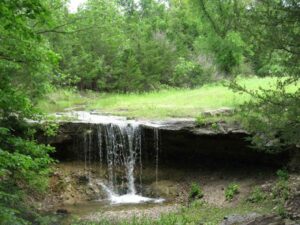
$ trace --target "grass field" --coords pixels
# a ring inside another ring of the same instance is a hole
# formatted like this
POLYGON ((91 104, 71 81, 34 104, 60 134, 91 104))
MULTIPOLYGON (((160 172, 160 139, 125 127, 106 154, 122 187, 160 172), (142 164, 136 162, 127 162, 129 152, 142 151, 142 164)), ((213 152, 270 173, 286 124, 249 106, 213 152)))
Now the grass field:
MULTIPOLYGON (((133 93, 127 94, 113 93, 79 92, 68 90, 56 90, 49 94, 36 106, 46 113, 53 112, 62 111, 68 108, 75 108, 79 110, 96 110, 102 112, 138 118, 156 118, 179 117, 197 117, 202 111, 224 107, 228 107, 233 108, 250 99, 250 96, 246 94, 235 93, 224 85, 224 83, 213 83, 194 89, 176 89, 174 88, 144 93, 133 93)), ((276 79, 271 77, 263 78, 252 77, 252 78, 237 79, 239 83, 254 91, 260 87, 265 88, 272 88, 276 82, 276 79)))

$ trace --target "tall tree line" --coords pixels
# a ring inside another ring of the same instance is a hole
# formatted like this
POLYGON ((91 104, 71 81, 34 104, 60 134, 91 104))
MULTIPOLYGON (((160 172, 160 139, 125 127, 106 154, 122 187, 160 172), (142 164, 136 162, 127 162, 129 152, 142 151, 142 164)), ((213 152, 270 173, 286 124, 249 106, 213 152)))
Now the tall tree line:
MULTIPOLYGON (((217 71, 223 72, 222 66, 214 65, 214 55, 209 55, 200 47, 199 40, 204 34, 204 23, 192 9, 188 1, 171 1, 167 4, 154 0, 142 0, 137 3, 133 1, 122 1, 88 0, 84 6, 75 14, 66 13, 62 19, 64 21, 75 21, 73 25, 67 27, 68 31, 64 31, 65 35, 61 35, 61 30, 53 31, 50 35, 54 49, 61 56, 60 67, 60 76, 57 84, 64 85, 74 85, 81 89, 91 89, 99 91, 116 91, 120 92, 145 91, 156 89, 167 86, 186 87, 195 87, 213 79, 217 71)), ((228 66, 228 72, 234 67, 238 67, 241 62, 228 66)))

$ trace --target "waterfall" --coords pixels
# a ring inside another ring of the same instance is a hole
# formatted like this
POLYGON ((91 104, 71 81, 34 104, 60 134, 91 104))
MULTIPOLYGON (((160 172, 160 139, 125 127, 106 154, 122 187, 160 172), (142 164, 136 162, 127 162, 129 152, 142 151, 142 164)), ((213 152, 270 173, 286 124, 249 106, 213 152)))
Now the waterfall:
POLYGON ((154 128, 154 140, 155 156, 155 179, 157 185, 158 179, 158 172, 159 156, 159 130, 156 128, 154 128))
MULTIPOLYGON (((165 199, 156 199, 145 197, 141 195, 141 190, 136 188, 135 183, 135 174, 139 172, 139 182, 142 187, 142 171, 143 167, 142 162, 142 145, 141 124, 137 122, 124 119, 117 117, 104 116, 85 112, 73 112, 69 115, 77 117, 78 121, 81 122, 90 124, 86 131, 83 134, 83 146, 85 166, 85 171, 88 175, 89 180, 93 179, 94 184, 95 183, 107 193, 109 199, 112 204, 151 202, 161 202, 165 199), (91 176, 91 169, 92 157, 96 156, 98 157, 100 176, 103 179, 96 179, 95 176, 91 176), (103 177, 104 168, 107 168, 105 179, 103 177), (97 154, 92 154, 95 147, 98 149, 97 154), (96 137, 97 141, 92 140, 96 137), (96 125, 96 130, 93 125, 96 125)), ((159 130, 155 127, 154 132, 154 147, 156 154, 155 163, 156 161, 155 171, 156 183, 158 179, 159 133, 159 130)))
MULTIPOLYGON (((102 181, 98 181, 98 185, 106 192, 110 200, 114 204, 129 203, 152 202, 162 202, 164 199, 154 199, 141 196, 137 194, 135 183, 135 172, 136 164, 139 163, 140 183, 141 183, 142 162, 141 135, 141 129, 138 123, 124 123, 108 124, 102 124, 97 127, 97 135, 98 141, 99 159, 100 165, 102 168, 103 158, 103 150, 102 143, 104 140, 106 152, 107 174, 108 182, 108 186, 102 181), (120 180, 126 179, 126 185, 127 189, 126 192, 122 191, 119 186, 122 186, 122 182, 120 185, 120 180)), ((157 152, 158 150, 158 144, 157 146, 157 152)))
POLYGON ((101 125, 98 125, 97 128, 97 139, 98 149, 99 157, 100 173, 102 170, 102 163, 103 157, 102 142, 102 132, 101 125))
POLYGON ((89 181, 91 177, 91 165, 92 155, 91 157, 92 151, 92 130, 90 129, 86 131, 85 131, 83 139, 84 155, 84 163, 85 173, 87 174, 89 181))
POLYGON ((118 124, 107 124, 103 125, 103 130, 100 124, 97 130, 97 135, 100 140, 98 140, 99 150, 99 158, 101 166, 102 162, 103 151, 101 145, 102 145, 102 136, 105 143, 106 153, 106 157, 108 176, 108 185, 111 190, 118 192, 117 182, 117 178, 121 176, 126 178, 127 184, 127 194, 135 194, 136 192, 134 174, 135 166, 137 157, 141 154, 141 136, 140 127, 135 124, 131 124, 122 123, 118 124))

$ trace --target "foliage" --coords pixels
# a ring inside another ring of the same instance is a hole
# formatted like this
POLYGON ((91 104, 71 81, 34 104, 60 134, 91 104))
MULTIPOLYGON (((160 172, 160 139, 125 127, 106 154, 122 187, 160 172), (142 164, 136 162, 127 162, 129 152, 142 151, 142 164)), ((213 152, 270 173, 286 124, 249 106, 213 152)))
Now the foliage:
POLYGON ((254 57, 261 60, 256 61, 255 65, 259 68, 258 72, 266 71, 267 74, 273 74, 280 78, 285 76, 286 80, 278 79, 275 88, 271 90, 269 88, 263 89, 259 92, 250 91, 245 87, 234 84, 233 88, 240 91, 247 92, 254 97, 254 101, 250 101, 243 105, 241 109, 246 127, 255 134, 253 142, 257 147, 266 151, 273 152, 284 151, 299 145, 300 123, 299 117, 300 107, 300 91, 298 86, 299 82, 299 40, 300 34, 299 29, 297 29, 300 19, 295 13, 299 11, 299 5, 294 1, 280 1, 271 0, 267 1, 260 1, 251 7, 246 16, 248 25, 252 27, 251 34, 253 41, 261 52, 261 45, 265 50, 263 54, 259 53, 257 49, 254 49, 254 57), (296 90, 293 92, 288 91, 290 86, 297 86, 296 90))
POLYGON ((233 72, 234 73, 239 70, 244 61, 244 54, 246 45, 238 32, 230 32, 223 38, 222 38, 213 33, 208 35, 207 37, 202 37, 197 40, 197 47, 208 54, 211 53, 213 54, 215 61, 219 68, 230 76, 233 72))
POLYGON ((289 175, 288 171, 284 168, 285 169, 281 169, 277 170, 276 174, 279 180, 286 181, 289 179, 289 175))
POLYGON ((285 206, 284 206, 286 201, 287 201, 290 196, 290 190, 291 192, 289 185, 289 176, 288 172, 284 169, 280 170, 279 169, 276 173, 278 179, 277 180, 275 184, 272 188, 272 199, 273 197, 275 204, 276 202, 276 210, 279 215, 283 217, 285 217, 287 216, 285 206))
POLYGON ((245 87, 234 83, 230 86, 235 90, 250 94, 253 98, 241 108, 242 116, 246 128, 254 133, 253 143, 259 148, 272 153, 289 149, 299 145, 299 133, 300 128, 299 124, 299 87, 292 93, 287 90, 292 85, 297 86, 299 82, 299 39, 300 35, 299 28, 299 4, 291 0, 286 1, 280 0, 254 1, 239 1, 235 0, 229 1, 216 0, 216 1, 201 0, 192 2, 196 9, 197 7, 199 16, 205 21, 203 24, 207 31, 199 37, 197 44, 199 49, 206 50, 207 54, 212 54, 220 68, 227 73, 234 73, 239 72, 243 65, 249 63, 255 72, 259 75, 273 75, 281 78, 286 76, 286 80, 279 79, 274 89, 265 88, 259 91, 252 91, 245 87))
POLYGON ((28 221, 33 221, 38 217, 35 213, 30 204, 25 204, 26 196, 29 194, 33 196, 44 191, 47 185, 47 176, 49 172, 49 166, 53 161, 48 155, 53 149, 48 146, 38 144, 33 138, 35 131, 28 123, 26 119, 34 119, 39 120, 41 117, 33 107, 38 97, 48 89, 51 82, 51 76, 54 66, 57 61, 57 56, 51 49, 47 40, 41 36, 40 32, 51 22, 51 14, 48 9, 56 2, 24 0, 25 1, 0 1, 0 8, 1 13, 0 22, 0 34, 1 38, 0 57, 0 200, 0 224, 28 224, 28 221))
POLYGON ((240 114, 243 119, 243 123, 246 128, 254 133, 254 137, 252 141, 258 148, 272 153, 286 150, 299 144, 299 130, 300 126, 298 117, 299 113, 299 92, 298 83, 292 84, 289 82, 290 78, 283 81, 278 80, 276 85, 274 87, 263 89, 260 92, 250 91, 245 88, 241 88, 238 84, 233 87, 241 91, 249 93, 253 97, 251 101, 245 102, 245 104, 241 106, 240 114), (290 87, 296 87, 296 91, 291 91, 290 87))
POLYGON ((194 200, 203 198, 204 194, 202 189, 199 184, 195 183, 192 183, 190 188, 189 195, 189 200, 192 201, 194 200))
POLYGON ((288 182, 284 180, 278 180, 275 185, 272 189, 272 194, 273 198, 278 200, 279 201, 283 201, 287 200, 290 194, 290 188, 289 190, 288 182))
POLYGON ((279 202, 285 202, 289 197, 290 193, 290 189, 288 184, 289 176, 288 172, 284 169, 281 169, 277 171, 276 174, 278 178, 276 183, 272 189, 272 194, 273 198, 277 200, 279 202))
POLYGON ((240 30, 242 20, 245 7, 247 6, 247 1, 210 1, 206 0, 194 1, 192 0, 193 6, 198 9, 198 13, 203 21, 203 33, 196 41, 196 46, 207 54, 211 54, 214 56, 215 62, 223 72, 225 72, 228 76, 240 72, 245 60, 244 59, 246 55, 250 52, 249 46, 243 38, 244 32, 240 30))
POLYGON ((257 187, 255 187, 251 192, 248 198, 247 197, 247 201, 251 202, 252 203, 258 203, 263 201, 266 200, 267 196, 267 194, 263 192, 261 188, 257 187))
POLYGON ((228 185, 225 190, 225 197, 227 201, 231 201, 234 197, 235 196, 239 193, 239 188, 238 184, 234 183, 232 183, 228 185))
POLYGON ((52 44, 56 52, 60 53, 60 72, 55 82, 56 84, 64 86, 76 85, 79 89, 88 89, 104 91, 132 92, 158 89, 164 86, 193 87, 201 85, 211 79, 211 74, 203 72, 202 65, 197 62, 198 53, 193 48, 193 43, 200 31, 200 25, 187 3, 172 2, 172 7, 168 7, 163 3, 153 0, 141 1, 139 5, 123 1, 88 0, 83 8, 74 14, 61 12, 60 23, 67 21, 64 32, 59 28, 53 30, 50 35, 52 44))

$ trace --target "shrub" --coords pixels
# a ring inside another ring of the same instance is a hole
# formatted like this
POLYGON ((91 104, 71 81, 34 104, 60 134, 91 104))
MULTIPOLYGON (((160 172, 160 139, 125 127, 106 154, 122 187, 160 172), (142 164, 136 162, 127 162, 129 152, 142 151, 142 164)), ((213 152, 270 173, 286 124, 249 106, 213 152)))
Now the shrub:
POLYGON ((262 202, 262 201, 266 199, 267 196, 266 193, 263 192, 260 187, 255 187, 251 192, 249 197, 248 197, 247 201, 254 203, 262 202))
POLYGON ((227 201, 231 201, 235 195, 237 195, 239 192, 239 186, 237 184, 233 183, 229 184, 225 190, 225 197, 227 201))
POLYGON ((196 119, 196 121, 197 125, 201 125, 205 124, 206 121, 203 115, 199 115, 196 119))
POLYGON ((272 195, 274 199, 276 199, 284 201, 288 199, 290 194, 290 190, 287 181, 283 180, 278 180, 275 185, 272 189, 272 195))
POLYGON ((189 198, 190 202, 192 200, 200 199, 203 198, 204 194, 202 189, 199 184, 195 183, 192 183, 189 194, 189 198))
POLYGON ((289 175, 287 170, 285 169, 279 169, 276 173, 276 174, 279 179, 280 180, 287 181, 289 179, 289 175))

